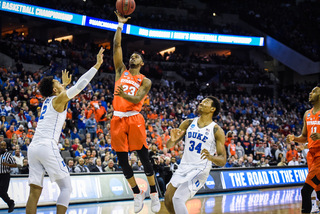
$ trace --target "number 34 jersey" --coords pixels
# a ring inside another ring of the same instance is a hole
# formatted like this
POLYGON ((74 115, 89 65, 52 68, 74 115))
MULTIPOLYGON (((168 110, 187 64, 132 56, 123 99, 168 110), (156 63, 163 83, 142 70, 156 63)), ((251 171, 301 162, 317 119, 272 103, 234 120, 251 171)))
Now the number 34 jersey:
POLYGON ((56 97, 52 96, 47 98, 44 102, 41 110, 41 114, 39 118, 36 130, 34 136, 32 140, 32 143, 36 142, 41 143, 45 139, 52 139, 58 142, 61 134, 62 128, 66 118, 66 110, 60 113, 55 110, 52 104, 52 100, 56 97))
POLYGON ((201 152, 203 149, 207 149, 212 156, 216 153, 216 143, 213 131, 214 127, 217 123, 213 122, 206 126, 202 128, 198 128, 198 121, 199 117, 196 117, 193 121, 189 126, 186 133, 185 138, 185 144, 184 153, 180 164, 185 165, 183 164, 192 165, 199 165, 203 166, 206 165, 210 166, 212 165, 211 161, 209 161, 206 159, 201 159, 201 152))
POLYGON ((309 149, 315 147, 320 147, 320 140, 313 141, 310 137, 311 134, 314 133, 320 133, 320 111, 319 111, 315 114, 313 114, 313 107, 307 114, 305 119, 307 128, 307 133, 308 147, 309 149))
MULTIPOLYGON (((122 74, 120 78, 115 82, 115 93, 117 90, 118 86, 122 85, 124 92, 125 93, 132 96, 136 95, 137 92, 140 87, 145 76, 141 74, 133 76, 132 75, 129 71, 130 70, 125 70, 122 74)), ((143 104, 144 102, 145 96, 139 103, 135 104, 130 102, 119 96, 114 96, 113 103, 113 107, 115 111, 125 112, 132 111, 136 111, 140 112, 143 104)))

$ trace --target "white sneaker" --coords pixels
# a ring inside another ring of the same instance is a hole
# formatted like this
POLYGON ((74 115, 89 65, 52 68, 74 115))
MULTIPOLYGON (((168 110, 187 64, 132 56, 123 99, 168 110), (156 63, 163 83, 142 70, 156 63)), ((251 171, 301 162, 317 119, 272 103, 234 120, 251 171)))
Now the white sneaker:
POLYGON ((160 211, 161 205, 159 199, 158 194, 156 191, 155 193, 151 193, 150 195, 151 201, 151 208, 152 212, 156 213, 160 211))
POLYGON ((319 209, 316 203, 312 203, 312 208, 311 213, 319 213, 319 209))
POLYGON ((134 194, 134 211, 135 213, 139 213, 142 209, 144 204, 143 205, 143 201, 145 198, 145 192, 141 190, 139 194, 134 194))

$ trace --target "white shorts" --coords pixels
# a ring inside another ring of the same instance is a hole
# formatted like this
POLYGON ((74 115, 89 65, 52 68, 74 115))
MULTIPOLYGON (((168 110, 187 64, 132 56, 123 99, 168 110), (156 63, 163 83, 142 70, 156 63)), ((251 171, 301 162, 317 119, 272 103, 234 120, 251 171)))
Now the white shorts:
POLYGON ((62 158, 58 147, 55 141, 49 139, 45 139, 40 142, 34 142, 33 140, 28 149, 29 177, 29 184, 34 184, 38 186, 43 186, 43 178, 46 171, 50 178, 51 182, 70 176, 67 167, 62 158))
MULTIPOLYGON (((173 175, 169 183, 170 183, 175 187, 178 189, 180 186, 185 187, 189 189, 190 194, 188 198, 190 199, 191 198, 196 194, 199 189, 201 189, 207 180, 208 177, 211 169, 211 167, 205 167, 207 168, 197 166, 187 165, 179 165, 178 168, 173 175), (181 185, 183 184, 188 184, 186 185, 181 185)), ((186 192, 184 191, 178 191, 175 193, 182 192, 186 192)))

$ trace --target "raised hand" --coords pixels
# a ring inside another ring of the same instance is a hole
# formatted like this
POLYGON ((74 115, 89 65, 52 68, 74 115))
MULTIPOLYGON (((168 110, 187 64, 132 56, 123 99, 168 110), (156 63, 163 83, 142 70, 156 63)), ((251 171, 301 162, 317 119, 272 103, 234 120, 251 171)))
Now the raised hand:
POLYGON ((69 71, 67 71, 66 69, 62 71, 62 83, 64 87, 65 87, 70 84, 72 79, 72 75, 69 75, 69 71))
POLYGON ((122 14, 121 14, 117 11, 113 12, 117 15, 118 21, 118 22, 123 23, 125 23, 130 19, 132 18, 130 17, 125 18, 122 14))
POLYGON ((286 143, 290 143, 294 141, 294 135, 291 134, 287 135, 286 142, 286 143))
POLYGON ((170 137, 171 141, 175 142, 176 141, 185 134, 185 129, 183 132, 181 129, 177 128, 173 129, 171 129, 170 133, 170 137))
POLYGON ((106 50, 102 47, 101 47, 98 54, 97 55, 97 64, 100 64, 100 66, 103 62, 103 55, 104 57, 103 52, 106 50))

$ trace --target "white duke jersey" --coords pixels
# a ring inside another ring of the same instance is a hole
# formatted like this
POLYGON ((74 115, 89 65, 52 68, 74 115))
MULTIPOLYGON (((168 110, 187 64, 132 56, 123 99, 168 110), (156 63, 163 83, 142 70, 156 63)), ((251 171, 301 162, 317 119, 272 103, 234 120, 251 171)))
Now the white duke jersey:
POLYGON ((184 153, 181 160, 180 164, 185 165, 199 165, 208 167, 209 165, 211 168, 212 162, 207 160, 208 159, 201 159, 201 152, 203 149, 207 149, 211 155, 214 155, 216 151, 216 143, 213 130, 216 124, 217 123, 213 122, 206 126, 202 128, 198 128, 198 121, 199 117, 196 117, 193 121, 189 126, 186 132, 185 139, 185 144, 184 153))
POLYGON ((44 102, 41 110, 41 114, 39 118, 37 126, 32 142, 38 141, 37 142, 41 143, 42 139, 52 139, 58 142, 61 134, 63 124, 64 124, 66 117, 66 110, 60 113, 56 111, 53 107, 52 101, 55 96, 51 96, 51 97, 46 98, 45 102, 44 102))

